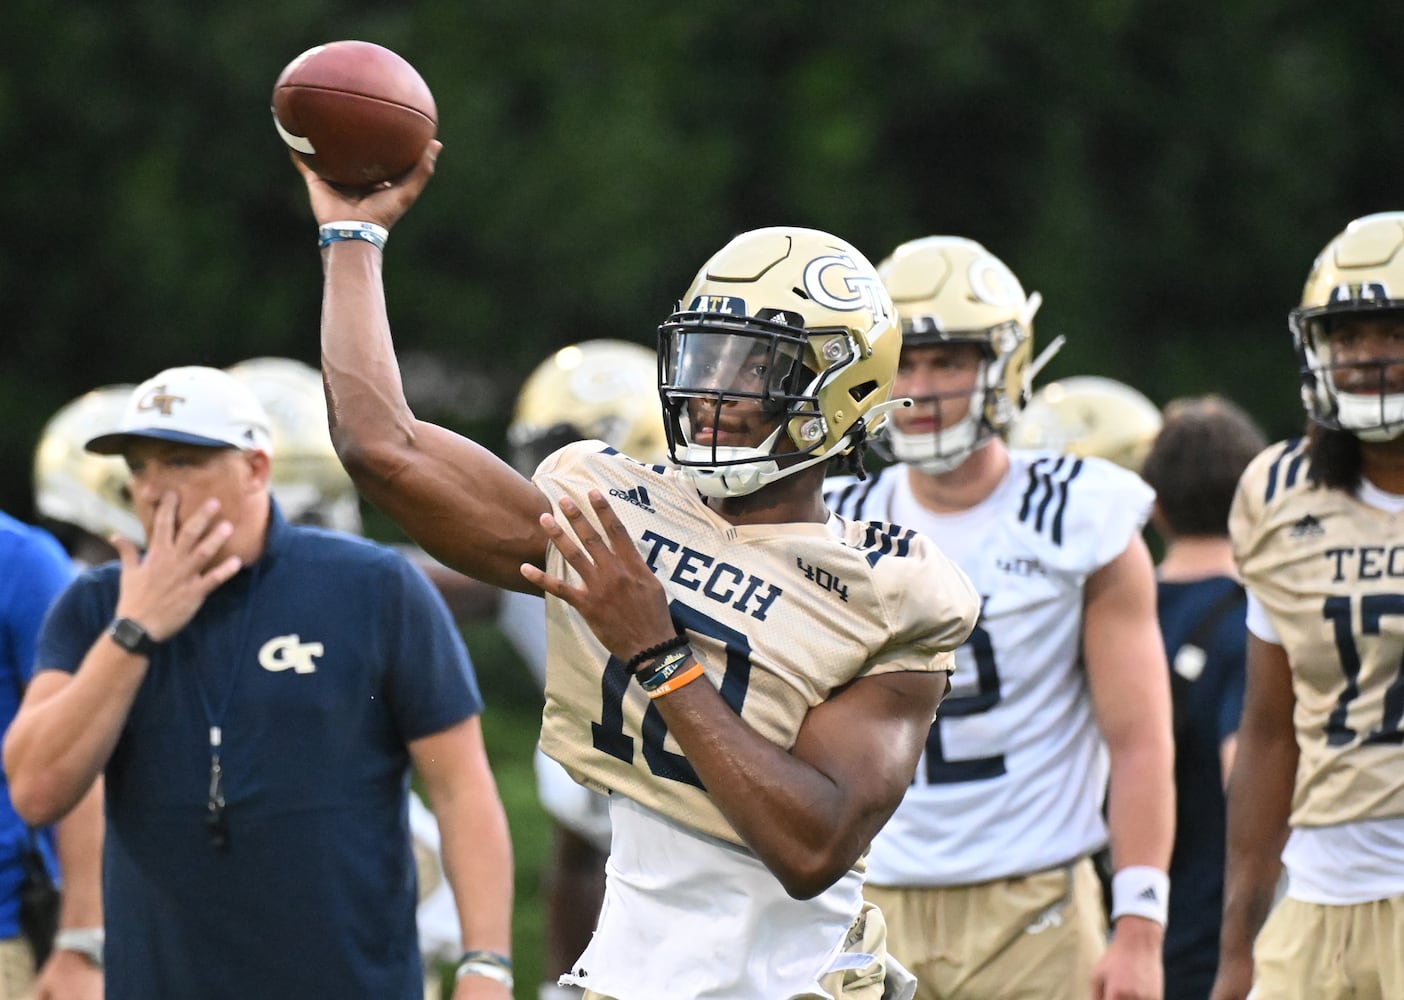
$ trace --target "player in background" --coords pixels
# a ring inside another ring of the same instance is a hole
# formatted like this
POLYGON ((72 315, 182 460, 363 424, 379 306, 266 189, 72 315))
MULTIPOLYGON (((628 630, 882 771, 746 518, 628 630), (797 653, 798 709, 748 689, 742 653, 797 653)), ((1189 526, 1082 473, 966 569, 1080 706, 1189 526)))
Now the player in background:
POLYGON ((54 533, 81 569, 118 558, 109 540, 113 534, 142 544, 145 534, 132 508, 128 469, 120 457, 94 454, 83 449, 94 428, 108 426, 118 418, 135 386, 124 384, 98 387, 73 399, 53 414, 43 427, 34 456, 33 479, 35 506, 44 526, 54 533))
POLYGON ((1098 457, 1115 463, 1134 472, 1139 472, 1154 439, 1162 426, 1160 410, 1139 391, 1121 382, 1100 376, 1085 375, 1069 377, 1045 384, 1033 392, 1026 406, 1016 415, 1005 436, 1010 448, 1025 450, 1045 450, 1082 457, 1098 457))
MULTIPOLYGON (((232 365, 226 370, 250 389, 269 416, 274 450, 278 457, 271 474, 270 492, 289 522, 330 528, 357 536, 363 534, 358 493, 335 454, 327 428, 325 396, 319 371, 302 362, 282 357, 256 357, 232 365)), ((437 823, 417 793, 412 790, 409 794, 409 822, 418 882, 417 928, 424 970, 425 1000, 436 1000, 442 993, 441 965, 459 959, 461 931, 452 891, 445 875, 437 823)))
POLYGON ((1404 212, 1390 212, 1357 218, 1327 244, 1312 266, 1290 324, 1300 366, 1302 399, 1310 422, 1304 438, 1271 445, 1244 471, 1229 525, 1237 564, 1249 594, 1246 698, 1228 800, 1228 859, 1219 969, 1212 997, 1221 1000, 1304 998, 1365 1000, 1404 996, 1404 726, 1404 291, 1404 212), (1272 907, 1280 864, 1288 871, 1286 897, 1272 907))
POLYGON ((298 360, 279 357, 256 357, 234 364, 225 370, 249 388, 269 415, 278 462, 273 466, 270 490, 289 523, 312 525, 355 535, 363 534, 360 499, 350 478, 337 460, 327 429, 325 396, 319 371, 298 360))
POLYGON ((595 441, 557 450, 528 481, 478 444, 413 417, 399 383, 382 282, 383 239, 423 190, 441 147, 436 141, 408 176, 354 199, 301 168, 324 244, 323 357, 338 453, 367 497, 445 564, 501 587, 547 592, 548 665, 542 746, 580 780, 609 791, 612 835, 605 902, 594 936, 567 980, 615 1000, 716 996, 745 1000, 822 996, 878 998, 889 976, 881 914, 862 904, 860 856, 902 795, 946 683, 951 654, 973 625, 978 604, 963 575, 920 536, 829 516, 820 489, 828 459, 855 453, 887 412, 899 345, 892 305, 862 254, 831 235, 787 226, 737 236, 707 262, 659 333, 659 375, 673 467, 643 465, 595 441), (355 219, 375 240, 343 238, 352 228, 355 219))
POLYGON ((1164 424, 1145 460, 1141 475, 1157 494, 1150 523, 1164 544, 1164 554, 1157 566, 1157 608, 1170 669, 1175 736, 1176 836, 1170 864, 1171 896, 1164 950, 1166 1000, 1207 1000, 1217 967, 1225 852, 1225 794, 1243 702, 1246 632, 1244 619, 1245 595, 1237 576, 1228 531, 1229 511, 1240 474, 1267 443, 1262 431, 1240 407, 1217 395, 1173 400, 1165 409, 1164 424))
POLYGON ((902 354, 894 394, 913 397, 916 406, 895 412, 884 438, 897 462, 869 481, 834 481, 826 494, 835 510, 857 520, 891 522, 930 538, 967 573, 984 600, 979 624, 957 655, 957 671, 903 802, 873 843, 866 894, 888 916, 893 954, 919 977, 918 997, 1158 998, 1173 816, 1170 707, 1150 556, 1140 534, 1153 496, 1135 475, 1099 459, 1009 450, 999 436, 1025 402, 1034 371, 1032 321, 1041 297, 1027 294, 1013 273, 976 241, 939 235, 902 244, 879 268, 903 322, 902 354), (1103 899, 1091 856, 1109 842, 1113 861, 1114 933, 1108 948, 1103 899))

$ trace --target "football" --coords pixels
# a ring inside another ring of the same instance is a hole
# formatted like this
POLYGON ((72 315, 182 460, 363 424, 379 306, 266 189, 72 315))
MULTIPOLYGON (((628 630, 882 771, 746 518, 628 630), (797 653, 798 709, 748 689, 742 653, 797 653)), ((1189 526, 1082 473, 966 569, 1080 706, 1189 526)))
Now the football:
POLYGON ((315 46, 289 63, 276 81, 272 97, 273 124, 286 144, 324 180, 352 188, 366 187, 398 177, 414 166, 437 130, 437 109, 430 89, 412 65, 390 49, 369 42, 346 40, 315 46))

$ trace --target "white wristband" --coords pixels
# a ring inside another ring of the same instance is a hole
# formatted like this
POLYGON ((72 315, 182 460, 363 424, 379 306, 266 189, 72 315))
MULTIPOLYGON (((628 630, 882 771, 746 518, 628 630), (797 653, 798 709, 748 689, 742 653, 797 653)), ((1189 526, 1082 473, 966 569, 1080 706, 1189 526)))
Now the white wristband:
POLYGON ((387 229, 377 224, 363 221, 335 221, 319 226, 319 246, 324 248, 333 242, 348 240, 356 240, 370 243, 383 251, 389 233, 387 229))
POLYGON ((103 968, 103 952, 105 941, 104 928, 100 927, 69 928, 59 929, 55 935, 53 946, 54 950, 63 950, 75 952, 83 956, 98 969, 103 968))
POLYGON ((514 986, 513 972, 498 965, 482 961, 466 961, 458 966, 455 972, 455 981, 468 976, 477 976, 487 978, 502 984, 510 992, 514 986))
POLYGON ((1116 872, 1112 879, 1112 921, 1128 915, 1146 918, 1165 926, 1168 920, 1169 878, 1165 872, 1149 866, 1129 866, 1116 872))

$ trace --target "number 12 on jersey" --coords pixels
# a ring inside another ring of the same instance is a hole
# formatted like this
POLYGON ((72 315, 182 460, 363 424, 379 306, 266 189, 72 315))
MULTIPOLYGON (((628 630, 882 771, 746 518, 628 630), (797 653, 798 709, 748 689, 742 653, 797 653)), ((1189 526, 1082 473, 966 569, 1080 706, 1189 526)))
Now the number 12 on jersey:
POLYGON ((1002 700, 1001 684, 990 635, 977 623, 966 643, 976 664, 977 690, 973 694, 947 697, 941 704, 927 738, 924 757, 925 784, 932 785, 989 780, 1006 774, 1005 756, 1001 754, 962 759, 949 759, 946 755, 941 729, 943 720, 983 714, 994 708, 1002 700))

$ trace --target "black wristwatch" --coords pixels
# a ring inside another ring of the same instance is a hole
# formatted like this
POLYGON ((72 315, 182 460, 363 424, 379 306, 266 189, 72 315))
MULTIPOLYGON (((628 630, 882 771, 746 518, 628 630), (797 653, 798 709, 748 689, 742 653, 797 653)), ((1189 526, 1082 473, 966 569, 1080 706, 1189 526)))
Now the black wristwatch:
POLYGON ((124 617, 116 617, 106 631, 115 643, 127 651, 142 656, 150 657, 154 654, 157 645, 143 626, 132 619, 124 617))

